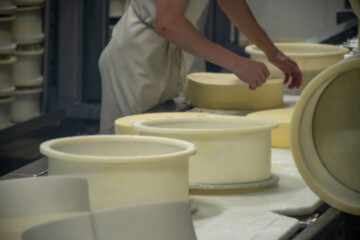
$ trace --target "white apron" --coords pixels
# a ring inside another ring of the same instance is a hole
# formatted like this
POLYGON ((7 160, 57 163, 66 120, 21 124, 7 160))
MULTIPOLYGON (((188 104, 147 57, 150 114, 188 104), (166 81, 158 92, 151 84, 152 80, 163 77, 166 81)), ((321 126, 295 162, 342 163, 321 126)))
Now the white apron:
MULTIPOLYGON (((116 25, 114 29, 112 38, 100 57, 99 64, 102 86, 102 97, 101 108, 100 131, 113 127, 115 119, 123 116, 141 113, 170 99, 177 97, 182 88, 185 71, 182 57, 183 55, 181 50, 164 38, 156 34, 155 30, 157 0, 132 0, 132 1, 127 11, 116 25)), ((189 0, 185 15, 189 21, 196 25, 208 3, 208 0, 189 0)))

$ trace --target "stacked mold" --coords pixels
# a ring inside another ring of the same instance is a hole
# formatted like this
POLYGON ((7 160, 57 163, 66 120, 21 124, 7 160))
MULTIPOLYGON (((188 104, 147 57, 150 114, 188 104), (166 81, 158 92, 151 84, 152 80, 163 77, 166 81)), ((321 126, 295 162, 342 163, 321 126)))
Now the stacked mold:
POLYGON ((4 128, 14 123, 22 122, 37 116, 40 114, 40 97, 42 90, 43 79, 42 74, 42 63, 44 35, 43 32, 43 11, 46 0, 6 0, 0 2, 0 128, 4 128))

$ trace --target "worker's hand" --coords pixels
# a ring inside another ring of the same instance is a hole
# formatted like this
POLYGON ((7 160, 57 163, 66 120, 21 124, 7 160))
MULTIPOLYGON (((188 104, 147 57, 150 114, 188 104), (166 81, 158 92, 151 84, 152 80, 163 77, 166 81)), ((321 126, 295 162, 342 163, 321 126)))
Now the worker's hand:
POLYGON ((268 69, 265 64, 250 59, 242 58, 238 63, 238 67, 237 65, 233 71, 233 72, 238 78, 245 82, 249 85, 250 89, 254 90, 258 87, 265 83, 270 74, 268 69))
POLYGON ((284 84, 287 84, 291 77, 291 82, 288 86, 289 89, 298 88, 299 88, 302 82, 302 74, 296 62, 293 61, 280 51, 278 51, 276 55, 271 59, 269 59, 269 61, 281 70, 284 74, 285 75, 284 84))

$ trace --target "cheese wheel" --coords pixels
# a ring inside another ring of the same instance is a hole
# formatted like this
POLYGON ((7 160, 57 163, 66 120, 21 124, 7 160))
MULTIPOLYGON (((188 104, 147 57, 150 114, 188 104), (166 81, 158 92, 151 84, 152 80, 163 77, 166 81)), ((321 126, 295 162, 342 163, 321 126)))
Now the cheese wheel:
POLYGON ((146 119, 157 118, 169 117, 178 116, 195 116, 206 115, 209 113, 189 112, 163 112, 159 113, 151 113, 132 115, 120 118, 116 120, 115 121, 115 134, 132 135, 139 135, 139 132, 135 130, 132 128, 132 124, 137 121, 146 119))
POLYGON ((279 123, 279 127, 275 129, 272 130, 271 137, 271 143, 272 147, 283 148, 290 148, 290 126, 292 114, 293 114, 294 108, 285 108, 281 109, 277 109, 255 112, 247 115, 247 116, 255 118, 267 119, 270 120, 275 120, 279 123))
POLYGON ((228 73, 195 73, 187 75, 187 83, 186 100, 193 106, 204 108, 230 110, 254 110, 274 108, 283 106, 283 83, 282 79, 268 79, 268 81, 260 87, 255 90, 251 90, 247 84, 237 78, 236 75, 228 73))

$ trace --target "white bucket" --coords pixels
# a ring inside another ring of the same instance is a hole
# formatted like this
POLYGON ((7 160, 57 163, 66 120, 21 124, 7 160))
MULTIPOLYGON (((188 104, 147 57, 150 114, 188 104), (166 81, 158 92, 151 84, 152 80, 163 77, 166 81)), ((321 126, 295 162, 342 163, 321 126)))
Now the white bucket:
POLYGON ((199 116, 197 117, 181 117, 165 118, 142 120, 134 123, 133 127, 143 135, 151 135, 175 138, 185 140, 193 143, 197 146, 198 152, 195 156, 191 157, 189 164, 189 179, 190 183, 220 184, 233 184, 259 181, 271 178, 271 129, 278 127, 276 121, 253 119, 246 117, 222 116, 199 116))
POLYGON ((6 98, 0 98, 0 129, 6 128, 12 124, 10 120, 9 111, 10 113, 10 104, 14 99, 14 97, 8 97, 6 98))
POLYGON ((16 5, 21 6, 28 6, 43 5, 45 2, 45 0, 14 0, 16 4, 16 5))
POLYGON ((40 109, 40 95, 44 89, 40 88, 35 88, 33 89, 17 89, 15 92, 15 98, 13 102, 11 103, 10 108, 10 117, 12 122, 22 122, 38 116, 41 114, 40 109))
POLYGON ((21 240, 21 235, 23 231, 36 225, 49 221, 71 215, 76 213, 89 211, 88 188, 86 180, 81 178, 71 177, 40 177, 38 178, 27 178, 21 179, 0 181, 0 239, 21 240))
MULTIPOLYGON (((332 45, 321 44, 299 43, 277 43, 276 46, 289 57, 297 63, 303 75, 303 81, 301 87, 298 89, 288 89, 286 85, 284 89, 285 92, 299 94, 314 77, 322 71, 328 67, 344 59, 344 55, 350 51, 346 48, 332 45)), ((250 45, 245 48, 245 51, 250 55, 251 59, 259 61, 265 63, 270 70, 271 76, 284 78, 283 72, 268 61, 266 56, 263 51, 258 48, 254 45, 250 45)))
POLYGON ((16 7, 16 6, 13 1, 14 0, 1 0, 0 3, 0 14, 4 14, 3 15, 7 14, 11 14, 15 13, 16 7))
POLYGON ((291 122, 291 147, 295 162, 304 180, 315 193, 327 203, 333 207, 352 214, 360 215, 360 107, 360 55, 340 62, 320 73, 304 90, 295 108, 291 122))
POLYGON ((16 62, 17 58, 9 55, 3 55, 5 56, 0 56, 0 97, 6 97, 10 96, 14 94, 15 88, 12 79, 12 65, 16 62))
POLYGON ((38 43, 43 41, 44 37, 42 26, 43 23, 42 18, 42 12, 43 6, 32 6, 20 7, 16 9, 16 17, 13 23, 12 28, 12 32, 14 40, 16 44, 29 44, 38 43))
POLYGON ((13 44, 13 39, 11 29, 12 24, 13 20, 17 17, 14 15, 9 15, 11 16, 1 17, 0 15, 0 49, 10 45, 13 44))
POLYGON ((37 45, 27 45, 18 48, 15 53, 17 60, 13 67, 12 72, 13 82, 15 86, 20 87, 32 87, 41 86, 43 82, 43 78, 41 72, 42 66, 43 48, 37 45))
POLYGON ((190 143, 173 139, 151 137, 106 135, 104 136, 87 136, 63 138, 48 141, 40 145, 41 153, 49 157, 49 175, 75 175, 85 177, 88 181, 89 185, 91 209, 95 210, 115 207, 130 204, 172 200, 188 202, 188 157, 196 152, 195 146, 190 143))

